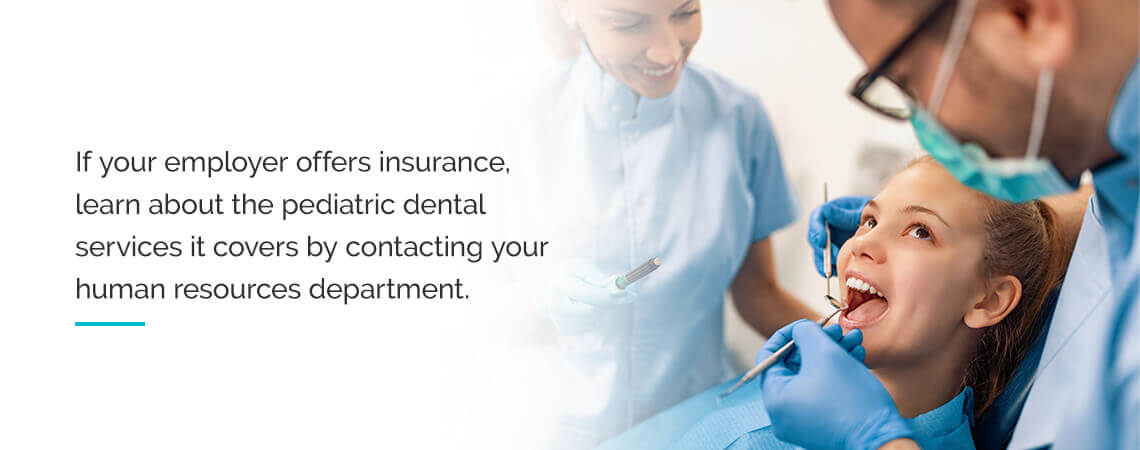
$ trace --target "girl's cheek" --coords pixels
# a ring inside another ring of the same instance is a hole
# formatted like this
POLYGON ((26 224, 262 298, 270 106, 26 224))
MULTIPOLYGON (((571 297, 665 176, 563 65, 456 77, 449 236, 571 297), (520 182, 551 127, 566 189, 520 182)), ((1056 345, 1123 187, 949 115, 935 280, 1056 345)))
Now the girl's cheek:
POLYGON ((851 253, 849 250, 849 246, 845 243, 840 249, 837 258, 836 265, 839 273, 841 274, 844 270, 850 257, 851 253))

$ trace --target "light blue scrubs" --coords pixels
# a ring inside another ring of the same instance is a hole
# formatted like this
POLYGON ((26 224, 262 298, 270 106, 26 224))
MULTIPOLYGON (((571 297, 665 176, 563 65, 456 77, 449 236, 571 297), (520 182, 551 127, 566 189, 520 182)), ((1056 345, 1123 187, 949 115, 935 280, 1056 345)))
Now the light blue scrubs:
POLYGON ((1031 448, 1051 444, 1058 448, 1140 448, 1140 355, 1140 314, 1138 282, 1140 275, 1139 231, 1135 225, 1140 198, 1140 67, 1140 61, 1133 68, 1119 94, 1111 115, 1107 133, 1110 144, 1122 159, 1092 172, 1096 192, 1085 218, 1078 243, 1046 342, 1046 352, 1009 448, 1031 448), (1094 261, 1101 252, 1106 255, 1107 266, 1094 261))
MULTIPOLYGON (((706 391, 642 423, 602 445, 598 450, 667 449, 698 449, 768 450, 801 448, 777 439, 771 430, 771 423, 763 403, 758 382, 749 383, 718 404, 716 397, 736 383, 734 379, 706 391)), ((973 406, 972 389, 967 387, 948 403, 906 421, 915 432, 914 438, 923 449, 974 449, 971 433, 973 406)))
POLYGON ((1054 443, 1057 431, 1070 416, 1069 405, 1074 405, 1091 395, 1087 389, 1097 385, 1106 352, 1087 350, 1106 347, 1106 331, 1110 324, 1113 294, 1108 245, 1098 199, 1094 196, 1089 202, 1048 331, 1030 391, 1016 424, 1009 448, 1014 449, 1036 448, 1054 443), (1069 388, 1070 386, 1086 386, 1085 390, 1069 388))
POLYGON ((662 258, 661 268, 633 286, 638 296, 631 304, 552 306, 546 310, 559 333, 559 344, 571 373, 559 373, 567 398, 553 407, 565 410, 563 437, 572 441, 568 446, 589 447, 733 375, 724 342, 723 300, 751 245, 793 221, 798 210, 783 169, 777 141, 764 108, 753 94, 700 66, 687 64, 673 93, 658 99, 641 98, 602 69, 587 50, 582 55, 560 67, 537 89, 518 147, 523 149, 511 175, 527 179, 522 195, 529 214, 525 227, 550 235, 556 259, 581 261, 609 274, 623 273, 653 257, 662 258))

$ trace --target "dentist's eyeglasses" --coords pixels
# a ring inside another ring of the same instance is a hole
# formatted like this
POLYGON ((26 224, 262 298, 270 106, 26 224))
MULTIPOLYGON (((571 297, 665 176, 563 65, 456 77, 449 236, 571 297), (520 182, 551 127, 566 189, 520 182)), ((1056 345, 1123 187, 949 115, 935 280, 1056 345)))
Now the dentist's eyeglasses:
POLYGON ((885 75, 890 66, 899 58, 910 44, 927 28, 936 21, 941 14, 947 10, 954 0, 940 0, 918 23, 876 66, 857 78, 850 91, 850 95, 873 110, 887 117, 897 120, 909 120, 914 102, 910 94, 885 75))

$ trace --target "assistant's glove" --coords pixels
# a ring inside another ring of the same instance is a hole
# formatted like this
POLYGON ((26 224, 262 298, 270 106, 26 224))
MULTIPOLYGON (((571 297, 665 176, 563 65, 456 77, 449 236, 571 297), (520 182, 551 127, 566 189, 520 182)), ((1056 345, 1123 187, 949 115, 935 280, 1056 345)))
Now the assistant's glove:
POLYGON ((834 329, 824 329, 812 322, 804 320, 792 324, 774 334, 764 349, 777 348, 787 342, 788 336, 795 340, 796 351, 764 372, 761 381, 762 396, 772 423, 772 429, 776 437, 786 442, 808 448, 833 449, 876 449, 895 439, 911 437, 913 432, 897 410, 889 393, 862 362, 861 334, 857 330, 838 338, 834 329))
POLYGON ((606 316, 607 307, 633 303, 637 298, 636 286, 630 286, 625 289, 619 289, 614 285, 617 275, 604 273, 595 265, 582 260, 572 260, 556 266, 547 277, 543 290, 547 291, 546 308, 549 315, 561 335, 576 335, 608 329, 603 320, 606 316))
POLYGON ((635 289, 631 286, 624 289, 618 289, 615 283, 617 275, 603 273, 594 266, 590 265, 583 265, 575 268, 570 272, 559 278, 559 294, 568 300, 579 303, 598 306, 631 304, 637 297, 635 289))
POLYGON ((854 235, 861 223, 861 217, 863 208, 871 198, 858 196, 847 196, 832 200, 814 209, 811 214, 809 222, 808 241, 813 250, 816 269, 821 275, 825 275, 824 264, 824 254, 827 241, 827 236, 824 226, 825 219, 831 231, 832 251, 832 271, 834 275, 837 255, 841 246, 854 235))

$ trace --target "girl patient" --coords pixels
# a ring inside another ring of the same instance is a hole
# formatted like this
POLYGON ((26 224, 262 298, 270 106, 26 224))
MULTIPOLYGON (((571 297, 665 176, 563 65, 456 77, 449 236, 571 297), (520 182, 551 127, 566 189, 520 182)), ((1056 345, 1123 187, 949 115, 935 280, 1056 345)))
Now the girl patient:
MULTIPOLYGON (((1042 202, 1015 204, 995 200, 962 185, 933 160, 925 156, 898 173, 864 209, 861 228, 841 249, 837 262, 839 282, 849 307, 827 331, 834 337, 847 332, 841 343, 864 361, 890 393, 900 412, 907 418, 922 448, 973 448, 970 430, 972 418, 987 410, 1007 383, 1034 337, 1048 294, 1063 274, 1068 251, 1058 233, 1053 212, 1042 202), (856 347, 862 334, 862 349, 856 347)), ((752 382, 718 404, 715 397, 736 381, 730 380, 651 418, 605 444, 602 448, 795 448, 772 435, 756 381, 752 382)))

